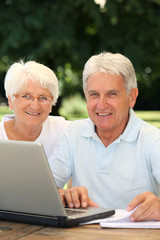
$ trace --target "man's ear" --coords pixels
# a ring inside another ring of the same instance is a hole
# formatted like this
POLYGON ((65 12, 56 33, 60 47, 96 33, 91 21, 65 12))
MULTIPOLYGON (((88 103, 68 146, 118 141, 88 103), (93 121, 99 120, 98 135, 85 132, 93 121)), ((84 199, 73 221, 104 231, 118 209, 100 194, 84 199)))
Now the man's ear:
POLYGON ((129 105, 132 109, 133 108, 136 102, 136 101, 138 94, 138 88, 135 88, 131 89, 129 96, 129 105))
POLYGON ((9 109, 13 110, 13 105, 12 104, 11 97, 9 95, 8 98, 9 109))

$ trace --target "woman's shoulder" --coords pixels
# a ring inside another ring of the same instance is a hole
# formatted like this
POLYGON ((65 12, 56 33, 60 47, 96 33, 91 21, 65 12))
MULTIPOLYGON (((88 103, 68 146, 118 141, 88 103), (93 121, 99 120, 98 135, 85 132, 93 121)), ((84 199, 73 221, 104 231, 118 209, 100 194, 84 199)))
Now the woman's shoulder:
POLYGON ((15 118, 15 115, 13 114, 7 114, 3 116, 1 120, 1 123, 3 123, 7 121, 11 120, 15 118))
POLYGON ((1 139, 8 140, 8 138, 5 127, 9 126, 11 124, 9 123, 13 121, 10 121, 16 117, 12 114, 7 114, 3 116, 0 123, 0 139, 3 140, 1 139), (7 124, 6 125, 6 126, 3 125, 7 124))
POLYGON ((67 120, 63 117, 59 116, 48 116, 45 122, 44 121, 44 125, 45 125, 51 128, 57 128, 55 129, 60 128, 64 128, 70 125, 71 121, 67 120))

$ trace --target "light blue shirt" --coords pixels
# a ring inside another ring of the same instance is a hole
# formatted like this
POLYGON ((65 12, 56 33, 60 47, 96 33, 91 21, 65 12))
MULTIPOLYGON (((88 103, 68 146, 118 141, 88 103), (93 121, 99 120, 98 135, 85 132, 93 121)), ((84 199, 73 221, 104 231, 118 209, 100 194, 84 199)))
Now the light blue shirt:
POLYGON ((160 196, 160 130, 137 118, 133 110, 131 110, 129 122, 122 135, 121 135, 106 148, 96 133, 94 124, 88 119, 74 121, 64 132, 60 140, 60 144, 56 149, 51 168, 58 187, 62 188, 72 175, 72 186, 84 186, 88 189, 89 197, 97 204, 102 207, 117 208, 125 208, 132 199, 137 195, 146 191, 149 191, 158 196, 160 196))

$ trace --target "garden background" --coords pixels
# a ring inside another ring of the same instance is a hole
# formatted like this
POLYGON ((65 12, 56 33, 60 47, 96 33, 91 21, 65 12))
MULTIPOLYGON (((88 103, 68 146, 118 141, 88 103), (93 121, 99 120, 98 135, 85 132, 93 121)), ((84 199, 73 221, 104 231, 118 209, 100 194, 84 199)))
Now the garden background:
POLYGON ((137 114, 144 119, 159 127, 160 127, 160 69, 160 0, 108 0, 103 8, 92 0, 45 0, 40 1, 34 0, 1 0, 0 3, 0 101, 0 117, 8 111, 8 107, 4 107, 7 103, 5 96, 3 84, 5 75, 8 68, 12 63, 21 59, 26 60, 34 60, 44 64, 54 70, 59 80, 60 96, 57 104, 53 109, 52 114, 57 115, 62 115, 69 119, 77 119, 87 117, 86 106, 82 89, 82 71, 85 63, 91 55, 96 54, 102 51, 110 51, 114 53, 118 52, 123 54, 131 60, 135 68, 138 81, 139 95, 135 108, 137 114))

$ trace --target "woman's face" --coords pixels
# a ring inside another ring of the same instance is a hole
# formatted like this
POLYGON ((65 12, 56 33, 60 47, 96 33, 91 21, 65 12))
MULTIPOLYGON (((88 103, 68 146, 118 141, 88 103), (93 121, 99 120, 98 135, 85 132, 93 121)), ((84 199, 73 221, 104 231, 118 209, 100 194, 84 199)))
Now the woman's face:
POLYGON ((38 128, 42 127, 43 122, 45 121, 49 114, 52 108, 53 98, 49 90, 45 88, 41 87, 41 85, 30 80, 25 88, 18 92, 12 99, 8 96, 9 103, 9 107, 14 111, 16 124, 19 124, 19 126, 38 129, 38 128), (32 96, 34 97, 36 98, 32 98, 32 96), (41 97, 39 98, 36 97, 41 97))

